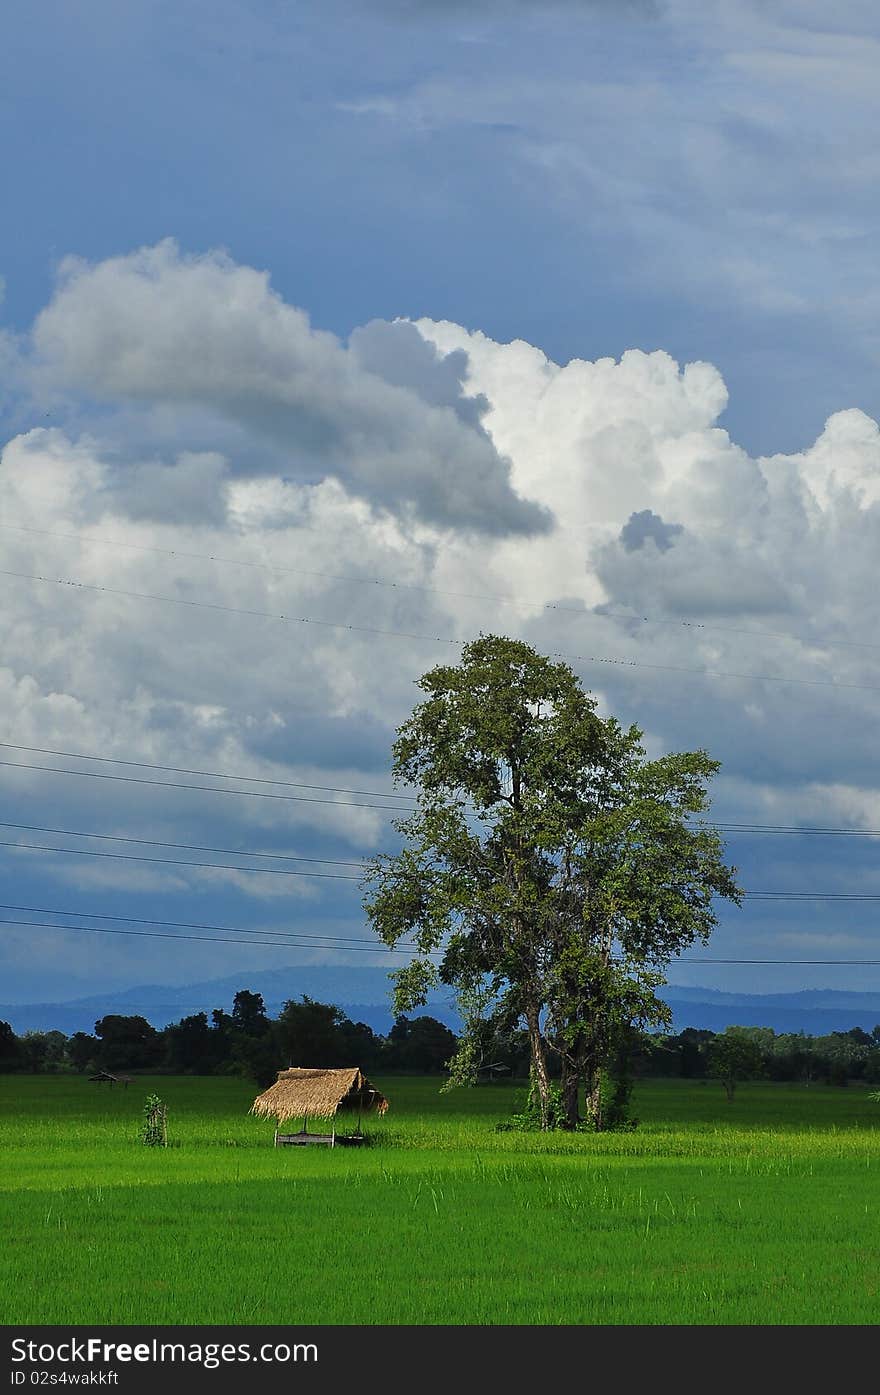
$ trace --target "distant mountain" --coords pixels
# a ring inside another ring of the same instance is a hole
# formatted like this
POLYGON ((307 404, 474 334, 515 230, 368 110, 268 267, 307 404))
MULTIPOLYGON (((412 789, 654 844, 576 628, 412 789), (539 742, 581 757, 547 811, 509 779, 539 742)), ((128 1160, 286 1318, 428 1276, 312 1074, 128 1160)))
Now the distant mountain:
MULTIPOLYGON (((0 1004, 0 1020, 8 1021, 16 1032, 57 1029, 69 1035, 77 1031, 93 1032, 96 1019, 107 1014, 141 1014, 158 1028, 191 1014, 221 1008, 230 1012, 235 993, 242 988, 262 994, 269 1016, 276 1016, 285 1001, 307 995, 319 1001, 336 1003, 355 1021, 363 1021, 377 1032, 386 1033, 393 1022, 388 971, 380 967, 300 966, 225 977, 182 986, 144 985, 53 1003, 0 1004)), ((460 1026, 452 991, 446 988, 429 996, 428 1005, 422 1010, 457 1030, 460 1026)))
POLYGON ((679 1031, 688 1026, 722 1032, 729 1025, 772 1027, 777 1032, 805 1032, 811 1035, 824 1035, 857 1027, 870 1031, 880 1020, 880 993, 851 992, 831 990, 807 990, 795 993, 749 994, 692 989, 670 985, 661 995, 673 1011, 673 1030, 679 1031))
MULTIPOLYGON (((18 1034, 28 1030, 93 1031, 96 1018, 109 1013, 141 1014, 159 1028, 188 1014, 220 1008, 231 1010, 234 993, 243 988, 262 994, 269 1014, 275 1016, 286 1000, 304 995, 340 1006, 353 1020, 365 1022, 376 1031, 386 1033, 393 1021, 388 974, 384 967, 304 966, 229 976, 178 987, 147 985, 54 1003, 0 1004, 0 1020, 8 1021, 18 1034)), ((779 1032, 802 1030, 815 1036, 859 1026, 870 1031, 880 1020, 880 993, 821 990, 765 994, 729 993, 670 984, 663 994, 673 1013, 674 1031, 688 1026, 719 1031, 729 1025, 768 1026, 779 1032)), ((431 995, 424 1011, 457 1030, 460 1026, 452 990, 444 988, 431 995)))

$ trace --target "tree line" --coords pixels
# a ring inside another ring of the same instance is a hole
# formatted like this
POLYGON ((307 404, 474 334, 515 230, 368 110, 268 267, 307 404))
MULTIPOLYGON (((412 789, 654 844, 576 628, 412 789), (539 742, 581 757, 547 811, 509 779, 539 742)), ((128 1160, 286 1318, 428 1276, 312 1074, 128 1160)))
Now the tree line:
MULTIPOLYGON (((446 1073, 464 1040, 432 1016, 398 1016, 387 1034, 377 1034, 367 1024, 351 1021, 341 1008, 305 997, 285 1003, 277 1019, 268 1017, 262 995, 243 989, 235 994, 231 1013, 220 1008, 187 1016, 159 1030, 142 1016, 109 1014, 95 1021, 95 1034, 29 1031, 17 1036, 8 1022, 0 1022, 0 1072, 49 1073, 141 1072, 179 1074, 237 1074, 266 1085, 288 1063, 327 1067, 355 1064, 373 1072, 446 1073)), ((854 1081, 880 1086, 880 1023, 870 1032, 858 1027, 822 1035, 775 1031, 768 1027, 731 1026, 720 1033, 689 1027, 677 1033, 634 1030, 619 1035, 615 1053, 607 1062, 602 1083, 609 1100, 618 1099, 618 1121, 623 1123, 632 1080, 649 1077, 720 1082, 732 1100, 739 1081, 754 1080, 845 1086, 854 1081)), ((476 1081, 526 1080, 532 1065, 528 1029, 502 1029, 486 1018, 481 1029, 470 1023, 468 1041, 476 1081)), ((565 1075, 563 1056, 550 1050, 547 1059, 548 1077, 558 1088, 565 1075)))
POLYGON ((108 1014, 96 1020, 94 1034, 30 1031, 18 1036, 7 1022, 0 1022, 0 1072, 141 1072, 180 1074, 239 1074, 264 1085, 273 1082, 279 1069, 289 1064, 328 1067, 356 1064, 368 1070, 428 1074, 442 1071, 456 1048, 456 1036, 433 1016, 397 1017, 387 1035, 376 1034, 367 1024, 351 1021, 341 1008, 305 997, 286 1002, 277 1018, 269 1018, 262 995, 243 989, 235 994, 231 1013, 219 1008, 186 1016, 158 1030, 141 1015, 108 1014))

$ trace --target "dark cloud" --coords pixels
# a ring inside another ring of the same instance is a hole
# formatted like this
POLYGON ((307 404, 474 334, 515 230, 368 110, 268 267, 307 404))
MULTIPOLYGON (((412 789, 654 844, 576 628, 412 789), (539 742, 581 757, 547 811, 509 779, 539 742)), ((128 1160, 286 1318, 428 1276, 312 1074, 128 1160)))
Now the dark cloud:
POLYGON ((462 350, 455 350, 444 356, 431 344, 426 341, 412 322, 375 320, 353 331, 348 346, 363 367, 393 385, 414 391, 426 404, 437 407, 450 407, 466 425, 479 429, 482 416, 490 405, 485 395, 465 395, 463 381, 468 369, 468 355, 462 350))
MULTIPOLYGON (((544 507, 520 497, 511 485, 509 461, 500 455, 479 422, 484 403, 461 396, 462 358, 457 355, 449 366, 428 346, 419 349, 413 327, 372 325, 346 349, 333 334, 315 330, 303 311, 284 302, 271 288, 266 275, 218 253, 184 257, 171 240, 92 266, 73 260, 64 264, 56 296, 34 325, 34 338, 44 381, 79 390, 100 403, 148 405, 167 418, 201 409, 283 449, 286 475, 310 483, 334 476, 350 491, 391 512, 441 526, 497 535, 548 532, 552 518, 544 507)), ((253 473, 260 451, 229 459, 232 472, 253 473)))
POLYGON ((682 525, 665 523, 661 516, 648 509, 633 513, 620 532, 620 540, 627 551, 642 549, 646 541, 651 540, 661 552, 671 548, 675 537, 684 531, 682 525))
POLYGON ((215 453, 183 452, 174 464, 140 463, 118 469, 109 474, 110 505, 133 520, 182 525, 191 524, 223 528, 227 518, 227 500, 228 466, 223 457, 215 453))

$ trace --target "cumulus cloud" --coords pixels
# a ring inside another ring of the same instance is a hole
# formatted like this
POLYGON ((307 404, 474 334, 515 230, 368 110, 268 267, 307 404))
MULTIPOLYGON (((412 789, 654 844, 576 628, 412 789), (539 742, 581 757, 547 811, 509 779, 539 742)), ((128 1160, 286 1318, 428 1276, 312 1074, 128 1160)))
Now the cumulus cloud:
MULTIPOLYGON (((353 350, 345 348, 334 335, 313 329, 305 312, 284 302, 270 287, 267 274, 236 264, 223 253, 183 257, 174 243, 170 240, 93 266, 73 258, 62 263, 56 295, 35 323, 33 338, 47 380, 104 401, 202 408, 271 440, 284 457, 284 472, 302 480, 333 476, 376 505, 445 527, 469 528, 491 534, 545 531, 550 519, 537 504, 517 496, 510 486, 509 468, 480 427, 476 409, 450 401, 456 371, 434 363, 424 346, 406 371, 397 344, 408 332, 366 328, 353 350), (432 366, 440 381, 430 385, 432 366)), ((261 466, 246 451, 229 464, 239 474, 261 466)))
MULTIPOLYGON (((355 331, 346 349, 271 294, 263 277, 218 258, 189 260, 169 247, 71 272, 37 326, 40 367, 79 395, 66 428, 35 427, 10 439, 0 459, 1 527, 4 645, 0 660, 0 741, 368 793, 299 790, 303 802, 1 769, 8 817, 19 822, 310 857, 356 859, 393 841, 392 812, 368 792, 388 791, 392 733, 417 698, 416 678, 480 630, 522 635, 542 651, 567 655, 604 710, 643 725, 650 751, 704 746, 724 763, 716 799, 726 819, 877 825, 880 789, 865 758, 864 735, 880 716, 872 608, 880 533, 880 431, 865 413, 844 408, 803 451, 753 458, 717 424, 728 393, 711 363, 680 364, 663 351, 559 364, 525 341, 503 343, 448 322, 373 322, 355 331), (402 452, 407 431, 440 418, 445 445, 460 439, 493 467, 480 483, 459 478, 457 502, 429 508, 418 477, 401 509, 352 468, 331 469, 328 452, 310 478, 264 456, 258 472, 224 449, 192 448, 181 401, 235 416, 243 435, 264 431, 259 406, 294 424, 312 410, 316 438, 343 440, 357 417, 369 439, 357 459, 375 461, 377 421, 402 452), (490 476, 513 508, 555 520, 552 532, 475 531, 490 476), (131 414, 124 452, 113 435, 120 422, 92 403, 137 395, 166 417, 168 457, 157 456, 151 421, 131 414), (178 302, 184 337, 177 344, 170 304, 178 302), (143 315, 142 345, 131 336, 143 315)), ((356 883, 131 866, 11 852, 18 873, 86 896, 106 895, 180 919, 243 921, 271 905, 274 923, 364 932, 356 883), (199 898, 200 915, 178 915, 181 899, 199 898)), ((856 871, 838 858, 813 856, 808 867, 778 847, 750 850, 745 871, 752 884, 791 886, 796 874, 832 889, 856 871)), ((767 925, 743 919, 736 948, 758 950, 767 925)), ((66 762, 5 752, 20 764, 66 762)), ((154 962, 136 941, 131 964, 154 962)), ((862 864, 860 886, 878 878, 862 864)))

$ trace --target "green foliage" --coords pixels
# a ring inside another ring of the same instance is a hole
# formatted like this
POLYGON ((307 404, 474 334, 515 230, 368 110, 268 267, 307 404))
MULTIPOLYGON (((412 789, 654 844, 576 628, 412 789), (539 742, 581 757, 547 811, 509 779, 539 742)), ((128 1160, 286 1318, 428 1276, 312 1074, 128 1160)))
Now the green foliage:
POLYGON ((708 1061, 710 1074, 722 1082, 729 1101, 733 1101, 737 1082, 760 1077, 764 1071, 764 1060, 760 1044, 750 1029, 732 1026, 714 1038, 709 1048, 708 1061))
POLYGON ((152 1093, 147 1096, 143 1108, 143 1120, 141 1128, 141 1141, 145 1146, 156 1147, 167 1147, 167 1138, 166 1119, 167 1107, 158 1095, 152 1093))
POLYGON ((95 1070, 99 1044, 97 1037, 83 1032, 76 1032, 67 1040, 67 1057, 73 1069, 81 1073, 95 1070))
POLYGON ((248 990, 240 990, 235 995, 233 1004, 232 1021, 236 1031, 247 1037, 260 1037, 266 1035, 270 1027, 262 995, 248 990))
POLYGON ((533 1080, 530 1086, 524 1105, 508 1119, 500 1121, 495 1126, 497 1132, 507 1132, 511 1131, 526 1132, 565 1128, 567 1120, 565 1101, 560 1086, 554 1083, 550 1085, 547 1105, 543 1103, 533 1080))
POLYGON ((122 1070, 142 1070, 154 1068, 161 1063, 163 1052, 162 1038, 155 1028, 141 1015, 130 1015, 108 1014, 96 1021, 95 1032, 100 1041, 98 1056, 101 1067, 112 1073, 122 1070))
POLYGON ((456 1051, 457 1040, 454 1034, 441 1022, 430 1016, 421 1016, 411 1019, 399 1014, 387 1038, 383 1059, 386 1068, 403 1070, 421 1074, 444 1071, 456 1051))
POLYGON ((0 1021, 0 1071, 9 1071, 18 1069, 21 1061, 21 1049, 19 1040, 9 1023, 5 1021, 0 1021))
MULTIPOLYGON (((713 897, 740 898, 717 834, 692 820, 707 809, 707 783, 719 766, 701 751, 647 760, 637 727, 625 730, 612 718, 602 719, 569 666, 546 659, 521 641, 485 635, 463 648, 460 666, 440 665, 418 680, 425 697, 400 729, 394 747, 394 777, 419 790, 416 812, 396 825, 406 841, 399 855, 375 857, 367 872, 365 906, 376 932, 391 947, 404 937, 418 948, 415 960, 394 977, 396 1011, 412 1011, 439 980, 469 994, 491 988, 495 1018, 528 1029, 533 1073, 545 1128, 551 1117, 547 1052, 552 1045, 571 1075, 591 1081, 630 1024, 661 1025, 669 1016, 657 994, 668 959, 695 940, 706 940, 715 923, 713 897)), ((473 1076, 479 1052, 469 1033, 452 1069, 456 1080, 473 1076)))
POLYGON ((19 1039, 19 1063, 21 1068, 33 1073, 46 1072, 54 1073, 67 1068, 66 1050, 67 1038, 59 1031, 27 1031, 19 1039))
POLYGON ((638 1127, 639 1119, 632 1112, 632 1099, 635 1083, 633 1072, 633 1057, 640 1043, 641 1033, 630 1030, 619 1036, 616 1049, 607 1066, 601 1070, 599 1096, 601 1112, 601 1125, 603 1130, 612 1132, 631 1131, 638 1127))
POLYGON ((352 1064, 370 1066, 379 1054, 380 1043, 368 1026, 362 1023, 353 1023, 341 1009, 331 1004, 322 1004, 304 994, 299 1001, 292 1000, 285 1003, 277 1022, 276 1035, 282 1065, 288 1064, 328 1068, 352 1064))

